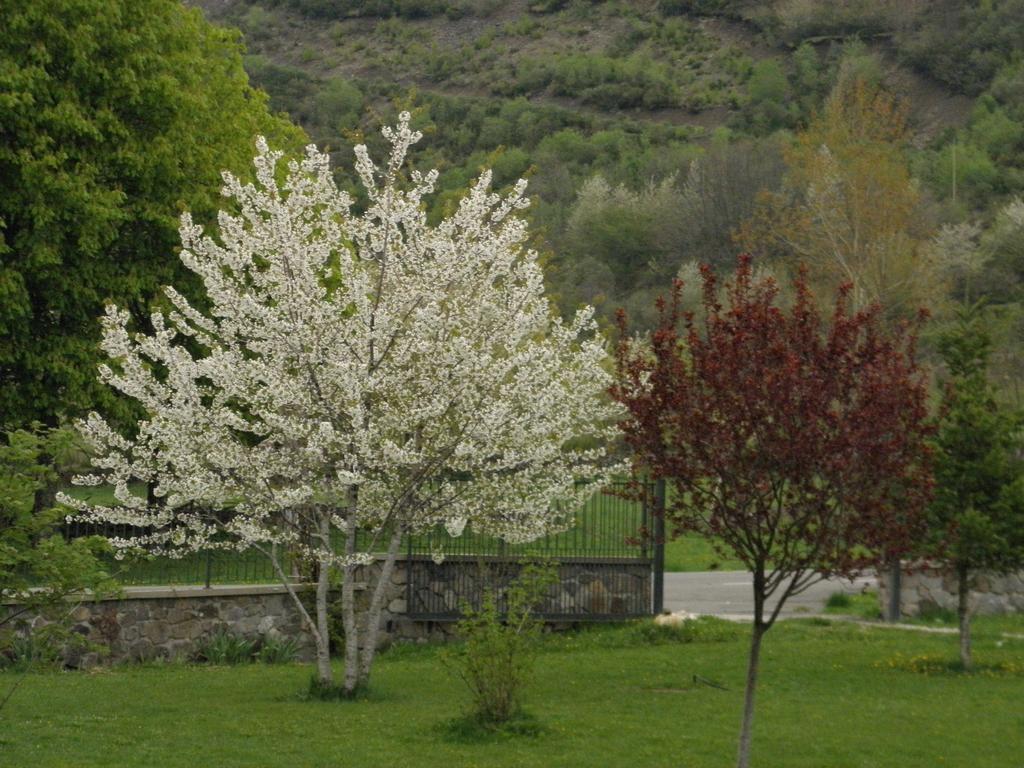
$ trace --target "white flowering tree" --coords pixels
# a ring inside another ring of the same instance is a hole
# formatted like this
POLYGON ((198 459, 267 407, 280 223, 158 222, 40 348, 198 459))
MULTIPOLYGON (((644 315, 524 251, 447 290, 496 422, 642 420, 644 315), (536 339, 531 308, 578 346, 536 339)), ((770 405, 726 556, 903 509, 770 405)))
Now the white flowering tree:
POLYGON ((536 254, 524 247, 528 226, 515 213, 527 205, 522 180, 503 198, 489 191, 490 174, 484 173, 449 218, 429 227, 421 199, 433 189, 436 173, 405 172, 407 149, 420 138, 403 113, 397 128, 383 130, 392 147, 387 166, 376 168, 363 145, 356 148, 356 169, 369 201, 361 213, 332 180, 327 156, 310 145, 303 160, 280 168, 280 156, 259 139, 255 185, 226 174, 223 193, 233 204, 219 215, 219 235, 211 238, 185 214, 181 224, 182 262, 202 279, 209 304, 202 311, 173 288, 166 289, 170 310, 151 315, 152 334, 131 332, 129 314, 111 305, 103 318, 104 382, 142 404, 147 414, 133 438, 119 434, 94 413, 79 426, 96 451, 95 472, 76 481, 114 486, 116 505, 93 506, 65 497, 80 519, 129 524, 138 535, 111 541, 115 548, 179 557, 204 549, 257 550, 269 557, 315 641, 319 683, 332 687, 328 601, 331 573, 340 574, 345 648, 344 692, 351 693, 368 681, 385 592, 403 536, 441 523, 455 536, 467 525, 514 542, 535 538, 572 523, 552 510, 574 507, 596 488, 575 481, 607 479, 605 450, 616 411, 602 396, 609 383, 605 350, 588 308, 564 323, 551 311, 536 254), (315 610, 308 610, 282 556, 287 552, 317 564, 315 610), (382 556, 367 606, 357 607, 354 590, 356 569, 382 556), (141 482, 153 489, 146 497, 133 491, 141 482))

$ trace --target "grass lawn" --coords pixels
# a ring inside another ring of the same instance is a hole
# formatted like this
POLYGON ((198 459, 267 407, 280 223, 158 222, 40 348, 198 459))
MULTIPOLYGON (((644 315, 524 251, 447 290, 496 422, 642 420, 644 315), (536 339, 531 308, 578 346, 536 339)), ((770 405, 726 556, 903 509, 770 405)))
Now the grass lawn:
MULTIPOLYGON (((369 697, 353 703, 304 701, 301 696, 311 670, 304 666, 205 667, 178 665, 118 668, 90 673, 42 673, 30 675, 0 716, 0 766, 332 766, 376 768, 382 764, 452 768, 516 766, 731 766, 741 705, 747 627, 705 620, 706 639, 682 644, 635 624, 547 637, 538 659, 538 674, 526 704, 543 729, 532 736, 467 736, 445 727, 466 706, 466 694, 439 661, 436 647, 399 646, 381 656, 369 697), (694 675, 723 684, 726 690, 694 683, 694 675)), ((976 631, 976 655, 980 665, 1002 665, 1002 669, 966 676, 946 669, 941 662, 956 658, 955 637, 809 620, 782 623, 766 637, 754 743, 754 765, 842 768, 936 766, 1015 768, 1024 764, 1024 641, 1001 637, 1006 623, 990 626, 981 618, 976 631)), ((1008 623, 1024 631, 1022 616, 1008 623)), ((14 678, 6 672, 0 679, 5 688, 14 678)))

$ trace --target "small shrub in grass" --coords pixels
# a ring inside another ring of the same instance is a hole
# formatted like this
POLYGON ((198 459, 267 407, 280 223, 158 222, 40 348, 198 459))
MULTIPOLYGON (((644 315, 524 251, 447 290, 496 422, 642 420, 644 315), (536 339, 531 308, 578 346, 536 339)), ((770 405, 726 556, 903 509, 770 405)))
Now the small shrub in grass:
POLYGON ((9 633, 0 643, 0 669, 20 672, 35 669, 57 666, 60 659, 61 651, 60 645, 49 641, 45 638, 38 635, 9 633))
POLYGON ((828 598, 825 608, 826 612, 854 616, 870 620, 880 618, 880 611, 877 592, 866 591, 855 594, 840 592, 835 592, 828 598))
POLYGON ((542 14, 555 12, 561 10, 568 4, 568 0, 531 0, 528 4, 528 10, 532 13, 542 14))
POLYGON ((72 667, 77 666, 77 660, 87 653, 106 651, 103 647, 89 641, 85 636, 74 631, 61 622, 54 622, 33 630, 26 627, 0 632, 0 670, 19 672, 60 668, 66 665, 72 667))
POLYGON ((521 695, 532 671, 535 647, 544 625, 533 615, 534 607, 557 578, 555 567, 549 563, 527 563, 504 593, 505 612, 500 612, 497 596, 491 591, 485 593, 480 610, 464 609, 465 617, 457 624, 456 632, 463 642, 449 651, 441 658, 466 684, 472 696, 472 709, 467 719, 482 728, 495 727, 510 723, 521 715, 521 695))
POLYGON ((852 601, 849 595, 843 592, 835 592, 830 595, 826 603, 826 609, 844 609, 848 608, 852 605, 852 601))
POLYGON ((268 635, 262 639, 256 657, 261 663, 272 664, 294 663, 298 655, 298 643, 292 638, 273 637, 268 635))
POLYGON ((200 642, 197 649, 196 660, 218 665, 233 665, 247 663, 253 660, 256 649, 256 642, 239 637, 222 628, 200 642))

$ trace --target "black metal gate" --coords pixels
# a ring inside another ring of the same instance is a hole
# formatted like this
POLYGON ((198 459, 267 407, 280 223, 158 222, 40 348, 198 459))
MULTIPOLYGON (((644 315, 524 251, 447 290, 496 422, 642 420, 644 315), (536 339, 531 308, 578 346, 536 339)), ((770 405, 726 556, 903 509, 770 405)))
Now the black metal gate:
POLYGON ((536 609, 538 614, 551 621, 611 620, 652 615, 662 610, 664 557, 663 484, 651 485, 638 494, 624 494, 628 486, 623 482, 595 495, 576 516, 576 524, 566 531, 526 544, 514 545, 469 531, 454 539, 441 530, 426 536, 410 537, 407 548, 406 615, 411 619, 441 621, 458 619, 467 605, 478 610, 485 594, 493 594, 500 612, 503 608, 503 593, 526 561, 540 559, 557 563, 559 580, 547 592, 536 609), (435 563, 435 552, 443 552, 444 560, 435 563))

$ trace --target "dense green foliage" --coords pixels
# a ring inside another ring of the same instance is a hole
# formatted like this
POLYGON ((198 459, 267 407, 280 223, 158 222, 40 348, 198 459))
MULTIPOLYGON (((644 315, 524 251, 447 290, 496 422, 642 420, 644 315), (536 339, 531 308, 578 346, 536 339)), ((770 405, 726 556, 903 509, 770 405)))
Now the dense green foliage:
POLYGON ((70 612, 75 605, 67 599, 87 589, 98 596, 113 592, 117 586, 109 577, 100 556, 106 546, 103 540, 89 537, 67 542, 61 532, 65 511, 51 505, 52 489, 80 452, 74 435, 67 430, 34 429, 8 432, 0 442, 0 594, 6 599, 18 599, 18 605, 0 606, 0 667, 23 667, 44 661, 56 661, 63 646, 82 637, 69 632, 70 612), (38 615, 46 617, 48 625, 31 629, 23 620, 38 615))
POLYGON ((980 93, 989 85, 1003 66, 1012 60, 1024 46, 1024 2, 1020 0, 941 0, 925 4, 897 41, 908 59, 952 87, 974 95, 980 93))
MULTIPOLYGON (((388 759, 425 768, 464 766, 547 768, 554 766, 721 766, 730 764, 744 670, 742 628, 704 619, 698 632, 646 634, 639 625, 546 635, 537 658, 537 675, 529 706, 540 728, 532 737, 456 732, 447 725, 467 703, 465 688, 438 664, 436 647, 396 646, 381 656, 372 694, 355 702, 309 702, 298 694, 307 684, 308 670, 296 665, 213 668, 172 664, 122 667, 103 674, 30 674, 0 721, 6 762, 37 767, 155 765, 163 767, 338 765, 364 768, 388 759), (725 691, 697 680, 717 682, 725 691)), ((941 635, 818 621, 787 622, 778 628, 763 682, 772 694, 765 698, 757 737, 762 765, 804 768, 871 766, 1004 768, 1017 762, 1024 747, 1019 708, 1024 642, 999 633, 1024 631, 1019 617, 977 621, 977 652, 985 672, 968 678, 948 671, 949 639, 941 635)))
POLYGON ((114 300, 142 317, 160 284, 184 284, 175 252, 178 214, 188 208, 202 220, 216 211, 221 169, 245 170, 257 132, 270 135, 277 145, 296 146, 302 134, 285 120, 270 116, 264 96, 247 85, 237 34, 207 23, 198 10, 188 10, 174 0, 13 0, 0 6, 0 174, 5 181, 0 191, 0 424, 15 427, 36 418, 54 424, 61 414, 76 414, 105 400, 96 378, 98 322, 105 301, 114 300))
POLYGON ((935 496, 930 508, 936 552, 957 571, 992 570, 1006 572, 1024 567, 1024 462, 1022 458, 1021 416, 998 406, 992 385, 987 380, 991 341, 976 310, 963 312, 956 326, 941 337, 939 346, 950 376, 941 408, 935 443, 934 469, 936 485, 935 496))

